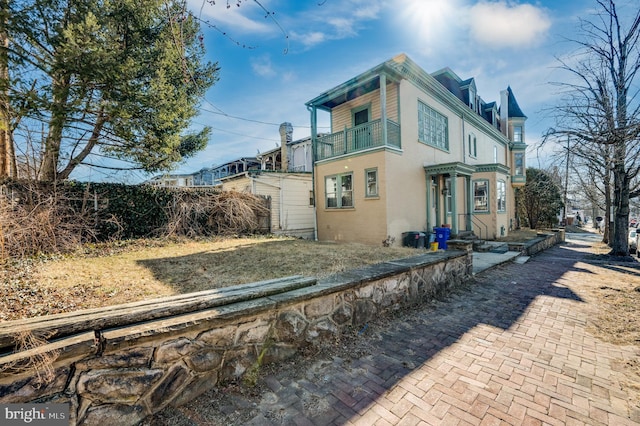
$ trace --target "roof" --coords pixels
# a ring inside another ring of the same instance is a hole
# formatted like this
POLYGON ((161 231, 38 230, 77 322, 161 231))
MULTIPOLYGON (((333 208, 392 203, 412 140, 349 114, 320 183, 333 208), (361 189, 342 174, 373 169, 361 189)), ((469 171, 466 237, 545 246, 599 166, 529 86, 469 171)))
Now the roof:
MULTIPOLYGON (((307 137, 300 139, 288 142, 287 141, 287 146, 292 146, 306 142, 311 142, 311 136, 307 136, 307 137)), ((281 150, 281 149, 280 145, 278 147, 267 150, 268 151, 260 152, 257 156, 257 158, 259 158, 272 153, 277 152, 281 150)))
POLYGON ((520 108, 510 86, 507 87, 508 97, 508 114, 509 118, 527 118, 520 108))
MULTIPOLYGON (((406 79, 414 84, 422 90, 430 92, 436 99, 449 105, 453 108, 463 113, 471 109, 475 111, 476 101, 470 102, 470 91, 476 93, 476 84, 474 78, 462 79, 448 67, 442 69, 431 74, 426 72, 406 55, 402 53, 323 93, 305 104, 308 107, 313 107, 321 110, 330 111, 335 107, 372 91, 379 89, 381 76, 385 76, 387 82, 399 82, 406 79)), ((480 98, 478 111, 468 117, 475 116, 479 119, 478 123, 485 123, 499 132, 499 122, 493 123, 492 108, 497 104, 494 102, 486 103, 480 98)), ((527 117, 522 113, 509 86, 509 117, 527 117)))
POLYGON ((380 75, 384 75, 390 81, 400 81, 402 77, 397 68, 397 64, 402 64, 409 58, 404 54, 400 54, 390 60, 370 69, 351 79, 325 92, 319 96, 307 102, 305 105, 310 106, 329 111, 336 106, 342 104, 358 97, 376 90, 380 88, 380 75))

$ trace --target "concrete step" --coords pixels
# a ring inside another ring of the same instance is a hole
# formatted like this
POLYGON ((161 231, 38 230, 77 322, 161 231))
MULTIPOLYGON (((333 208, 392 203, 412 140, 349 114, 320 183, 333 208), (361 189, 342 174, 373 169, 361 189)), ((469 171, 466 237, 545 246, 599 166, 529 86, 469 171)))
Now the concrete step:
POLYGON ((478 238, 474 233, 473 231, 459 231, 456 238, 459 239, 465 240, 469 240, 473 241, 478 239, 478 238))
POLYGON ((476 240, 473 244, 473 250, 477 252, 505 253, 509 251, 509 247, 507 243, 504 243, 492 241, 476 240))
POLYGON ((503 243, 501 244, 492 244, 492 248, 490 251, 493 253, 505 253, 509 251, 509 247, 508 244, 503 243))
POLYGON ((483 241, 478 244, 473 243, 473 251, 480 252, 490 252, 493 248, 493 246, 484 241, 483 241))

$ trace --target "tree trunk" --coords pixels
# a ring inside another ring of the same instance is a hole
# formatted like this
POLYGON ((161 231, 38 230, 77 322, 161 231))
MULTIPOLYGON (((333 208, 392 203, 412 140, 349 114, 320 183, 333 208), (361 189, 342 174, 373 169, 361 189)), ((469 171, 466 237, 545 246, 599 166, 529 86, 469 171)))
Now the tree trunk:
POLYGON ((8 4, 6 0, 0 0, 0 101, 0 178, 5 177, 15 177, 16 166, 11 133, 10 112, 8 90, 9 81, 8 60, 8 53, 9 41, 6 29, 7 16, 8 12, 8 4))
POLYGON ((45 142, 45 149, 44 149, 40 180, 45 181, 53 181, 57 180, 58 164, 63 132, 66 119, 66 105, 69 94, 69 83, 70 79, 67 75, 54 80, 53 95, 53 104, 51 110, 52 115, 50 120, 49 129, 45 142))
POLYGON ((611 214, 612 214, 611 208, 612 204, 611 197, 611 182, 610 175, 608 172, 605 176, 604 184, 605 206, 605 210, 603 223, 604 223, 603 237, 603 241, 606 245, 610 243, 611 228, 610 223, 611 214))
POLYGON ((629 180, 623 163, 617 163, 614 169, 614 198, 613 202, 614 216, 614 224, 613 235, 610 246, 613 248, 609 254, 619 256, 625 256, 629 255, 628 238, 629 198, 629 180))
POLYGON ((68 164, 58 175, 59 179, 68 179, 73 170, 90 154, 98 142, 102 128, 103 128, 107 118, 102 109, 97 115, 97 119, 92 131, 92 134, 82 151, 75 157, 70 160, 68 164))

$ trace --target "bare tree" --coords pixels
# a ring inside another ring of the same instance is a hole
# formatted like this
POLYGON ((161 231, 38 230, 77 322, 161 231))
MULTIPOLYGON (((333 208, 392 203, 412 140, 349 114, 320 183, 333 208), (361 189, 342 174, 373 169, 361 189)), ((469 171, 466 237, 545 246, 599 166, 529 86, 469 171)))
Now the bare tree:
POLYGON ((560 68, 570 73, 571 79, 557 84, 566 89, 566 97, 557 110, 558 124, 552 133, 565 141, 567 137, 572 141, 571 150, 584 160, 588 160, 590 170, 603 179, 604 195, 609 194, 607 176, 613 176, 613 199, 605 204, 610 207, 613 218, 610 242, 612 255, 625 256, 629 254, 627 237, 629 216, 629 199, 640 196, 640 188, 637 184, 640 170, 640 102, 637 76, 640 69, 640 9, 636 6, 626 6, 634 10, 618 10, 614 0, 596 0, 598 11, 589 19, 580 19, 579 37, 571 41, 578 45, 578 50, 571 58, 561 60, 560 68))

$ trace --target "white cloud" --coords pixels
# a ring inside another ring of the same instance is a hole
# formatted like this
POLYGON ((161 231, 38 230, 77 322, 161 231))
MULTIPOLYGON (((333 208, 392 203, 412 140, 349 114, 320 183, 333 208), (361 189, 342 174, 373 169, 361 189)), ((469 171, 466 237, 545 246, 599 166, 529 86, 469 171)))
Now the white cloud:
POLYGON ((344 0, 335 2, 327 2, 316 8, 304 12, 289 21, 286 25, 292 29, 288 31, 292 41, 298 41, 307 49, 326 42, 357 37, 367 22, 378 20, 385 0, 344 0))
POLYGON ((272 77, 277 73, 274 69, 273 64, 269 55, 264 55, 259 57, 251 59, 251 66, 253 71, 258 75, 264 77, 272 77))
POLYGON ((369 4, 365 4, 353 11, 352 15, 359 20, 373 20, 377 19, 381 9, 380 5, 373 2, 369 4))
POLYGON ((551 25, 551 21, 545 10, 529 4, 513 4, 502 1, 498 2, 487 2, 483 1, 471 7, 469 15, 469 28, 471 37, 476 41, 488 47, 496 49, 506 47, 524 47, 538 44, 545 36, 551 25))
POLYGON ((337 18, 331 18, 328 20, 328 24, 335 29, 334 38, 339 39, 350 37, 357 35, 357 31, 354 27, 354 20, 342 17, 337 18))
POLYGON ((264 34, 273 33, 277 28, 272 25, 270 21, 265 21, 263 11, 249 2, 243 4, 238 8, 234 3, 228 9, 225 1, 218 1, 214 4, 206 0, 187 0, 188 8, 197 16, 215 26, 221 31, 231 34, 264 34))
POLYGON ((327 39, 327 35, 323 32, 318 31, 314 31, 303 33, 299 33, 291 30, 290 35, 290 39, 292 40, 301 42, 306 48, 310 48, 323 42, 327 39))

